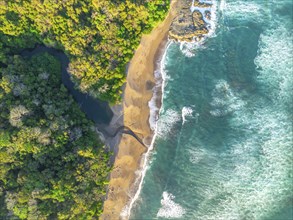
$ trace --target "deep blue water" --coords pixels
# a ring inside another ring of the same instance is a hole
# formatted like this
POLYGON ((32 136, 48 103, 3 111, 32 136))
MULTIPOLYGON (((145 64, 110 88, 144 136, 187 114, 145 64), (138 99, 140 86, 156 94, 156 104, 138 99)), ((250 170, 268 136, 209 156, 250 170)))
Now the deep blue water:
POLYGON ((293 115, 293 75, 292 0, 229 0, 217 2, 217 28, 214 36, 206 40, 204 45, 193 48, 172 43, 167 51, 164 75, 166 79, 163 98, 163 104, 158 125, 158 134, 140 195, 132 210, 130 219, 149 219, 232 220, 241 219, 288 220, 293 219, 292 213, 293 187, 292 161, 293 131, 292 127, 293 115))

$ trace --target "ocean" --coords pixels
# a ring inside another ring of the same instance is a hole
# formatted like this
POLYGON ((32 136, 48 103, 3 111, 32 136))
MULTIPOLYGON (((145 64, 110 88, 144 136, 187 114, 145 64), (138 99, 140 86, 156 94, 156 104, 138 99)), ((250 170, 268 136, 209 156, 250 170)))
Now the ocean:
POLYGON ((213 24, 216 29, 203 43, 170 43, 162 61, 163 93, 162 104, 156 129, 156 137, 147 163, 146 170, 137 199, 133 202, 130 219, 134 220, 163 219, 202 220, 293 220, 292 202, 293 176, 292 168, 293 150, 293 44, 292 31, 293 27, 292 0, 221 0, 214 2, 216 17, 213 24))

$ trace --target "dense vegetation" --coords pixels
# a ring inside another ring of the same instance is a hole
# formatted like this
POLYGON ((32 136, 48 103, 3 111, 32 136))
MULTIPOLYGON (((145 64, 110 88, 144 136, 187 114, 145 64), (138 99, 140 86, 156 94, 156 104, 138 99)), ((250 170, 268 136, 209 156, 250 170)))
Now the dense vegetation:
POLYGON ((48 217, 57 217, 61 219, 83 219, 87 217, 99 215, 102 209, 102 198, 105 194, 105 185, 110 168, 109 163, 109 154, 104 149, 95 132, 93 124, 87 119, 61 82, 60 71, 60 63, 53 57, 47 54, 43 54, 26 60, 18 56, 11 57, 7 62, 9 67, 1 68, 0 94, 0 197, 1 217, 7 211, 11 211, 14 215, 24 219, 44 219, 48 217))
POLYGON ((169 5, 169 0, 127 0, 121 1, 111 0, 3 0, 0 3, 0 218, 41 219, 96 219, 102 211, 102 201, 105 194, 107 179, 110 169, 109 161, 110 153, 106 151, 96 134, 93 123, 87 119, 61 82, 61 69, 59 61, 47 54, 37 55, 30 58, 25 58, 18 55, 25 48, 33 48, 37 43, 63 50, 70 59, 69 69, 74 81, 79 89, 101 99, 114 103, 119 102, 121 93, 121 87, 125 81, 125 69, 139 43, 142 34, 150 31, 156 23, 164 17, 169 5))
POLYGON ((37 43, 43 43, 50 46, 64 50, 70 59, 70 72, 74 76, 74 80, 82 91, 90 93, 91 95, 108 101, 114 103, 120 100, 121 92, 121 87, 125 81, 125 68, 139 43, 141 35, 150 31, 156 23, 164 17, 169 5, 169 0, 126 0, 122 1, 112 0, 85 0, 81 1, 77 0, 5 0, 0 2, 0 62, 7 63, 7 54, 13 53, 22 48, 32 47, 37 43))

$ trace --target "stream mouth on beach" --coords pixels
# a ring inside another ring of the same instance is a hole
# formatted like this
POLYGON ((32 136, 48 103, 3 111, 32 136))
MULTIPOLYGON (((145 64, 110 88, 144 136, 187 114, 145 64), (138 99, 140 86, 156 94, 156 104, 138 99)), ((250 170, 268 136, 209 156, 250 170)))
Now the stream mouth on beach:
POLYGON ((132 208, 130 219, 162 219, 198 220, 215 219, 292 220, 293 212, 292 178, 293 138, 292 116, 293 102, 293 64, 292 37, 293 3, 289 0, 278 1, 252 0, 222 0, 217 2, 217 28, 214 36, 206 40, 204 45, 187 45, 172 43, 167 49, 161 74, 164 78, 163 101, 158 121, 154 149, 148 162, 140 193, 132 208))
POLYGON ((47 53, 53 56, 59 60, 61 64, 61 72, 62 82, 74 99, 79 105, 81 110, 86 114, 89 119, 93 121, 97 124, 109 124, 113 116, 113 113, 109 106, 107 102, 99 100, 87 94, 83 93, 77 89, 74 83, 72 82, 71 77, 67 70, 70 61, 63 51, 56 49, 47 47, 43 45, 36 45, 35 48, 29 49, 24 49, 19 55, 30 58, 32 56, 42 53, 47 53))

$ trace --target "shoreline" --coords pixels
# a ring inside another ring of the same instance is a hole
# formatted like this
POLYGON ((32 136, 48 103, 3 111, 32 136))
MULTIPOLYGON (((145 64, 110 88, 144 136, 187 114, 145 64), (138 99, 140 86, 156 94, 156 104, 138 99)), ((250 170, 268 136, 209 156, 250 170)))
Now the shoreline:
POLYGON ((130 216, 131 209, 132 209, 134 204, 138 198, 141 191, 144 178, 148 167, 147 166, 152 152, 154 147, 154 143, 156 139, 157 133, 157 128, 158 118, 161 111, 162 110, 164 89, 165 81, 163 74, 163 60, 165 60, 166 53, 169 47, 172 42, 168 39, 162 42, 163 45, 158 48, 158 53, 157 57, 158 57, 156 64, 154 64, 155 68, 154 73, 156 84, 154 87, 153 95, 152 99, 148 103, 150 110, 149 124, 153 132, 153 137, 151 143, 148 148, 146 153, 143 155, 142 162, 143 163, 140 170, 138 170, 140 173, 140 177, 136 179, 135 184, 134 182, 134 187, 136 187, 136 192, 132 199, 131 198, 130 203, 126 208, 128 209, 123 210, 122 216, 126 218, 130 216))
POLYGON ((107 220, 122 219, 128 219, 133 204, 138 196, 141 187, 148 156, 151 151, 155 137, 155 129, 152 121, 156 122, 159 112, 162 102, 162 75, 158 78, 155 73, 160 65, 168 45, 168 36, 169 28, 175 16, 177 0, 172 0, 169 11, 165 19, 154 28, 151 33, 147 35, 143 35, 139 46, 136 51, 128 67, 127 80, 123 95, 122 109, 115 116, 112 125, 120 123, 131 128, 143 141, 148 147, 147 149, 131 136, 123 134, 116 138, 116 143, 118 143, 114 150, 115 154, 115 159, 113 171, 111 173, 107 199, 105 200, 103 213, 101 219, 107 220), (155 105, 151 105, 153 100, 155 105))

